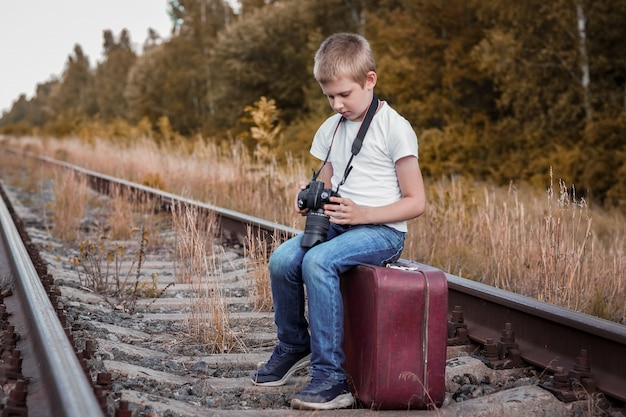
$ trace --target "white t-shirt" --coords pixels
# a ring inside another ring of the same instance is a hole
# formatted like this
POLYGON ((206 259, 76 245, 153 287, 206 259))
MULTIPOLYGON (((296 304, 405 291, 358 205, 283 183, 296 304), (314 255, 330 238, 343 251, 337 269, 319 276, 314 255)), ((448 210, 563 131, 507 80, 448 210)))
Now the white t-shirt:
MULTIPOLYGON (((359 205, 371 207, 378 207, 393 203, 402 199, 394 163, 405 156, 418 156, 418 148, 417 137, 409 122, 383 101, 382 105, 373 118, 364 139, 360 152, 353 158, 351 171, 345 183, 339 188, 339 194, 343 197, 349 198, 359 205)), ((350 158, 352 144, 362 123, 345 120, 341 122, 333 140, 333 134, 341 117, 339 113, 327 119, 320 127, 314 137, 310 152, 314 156, 323 161, 332 142, 332 147, 328 160, 333 168, 332 187, 335 191, 343 177, 346 166, 350 158)), ((407 231, 406 221, 385 224, 403 232, 407 231)))

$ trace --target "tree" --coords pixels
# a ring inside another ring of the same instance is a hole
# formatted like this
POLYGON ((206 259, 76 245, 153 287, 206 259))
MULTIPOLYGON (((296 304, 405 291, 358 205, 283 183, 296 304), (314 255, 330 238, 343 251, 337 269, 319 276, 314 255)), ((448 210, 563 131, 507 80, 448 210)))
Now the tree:
POLYGON ((148 31, 148 35, 143 45, 143 52, 145 52, 154 47, 159 45, 164 41, 161 37, 158 32, 156 32, 153 28, 149 28, 148 31))
POLYGON ((68 61, 60 82, 51 93, 50 98, 50 106, 52 110, 52 116, 55 117, 62 115, 87 116, 95 114, 96 110, 96 106, 93 91, 93 77, 90 66, 88 57, 84 54, 81 46, 76 44, 74 48, 74 55, 68 56, 68 61))
POLYGON ((311 62, 312 52, 307 44, 307 24, 302 20, 307 16, 304 3, 289 1, 258 10, 254 13, 243 18, 226 28, 213 46, 211 66, 214 70, 214 81, 209 98, 214 109, 210 119, 212 125, 221 127, 236 126, 243 115, 243 109, 263 96, 275 100, 278 108, 285 109, 283 113, 284 120, 288 123, 301 108, 304 98, 303 86, 307 83, 307 64, 311 62))
POLYGON ((479 112, 490 118, 493 114, 492 92, 489 78, 483 74, 470 56, 470 52, 481 39, 484 26, 479 22, 476 2, 459 0, 394 1, 395 8, 369 15, 366 33, 378 58, 380 92, 408 118, 423 128, 441 128, 447 125, 467 121, 479 112))
POLYGON ((379 77, 377 89, 380 97, 390 102, 417 130, 420 137, 420 156, 425 174, 434 176, 457 174, 483 174, 488 145, 480 140, 482 130, 496 115, 492 82, 489 76, 482 72, 470 52, 482 40, 484 26, 479 20, 479 2, 460 0, 397 0, 384 2, 385 7, 367 15, 366 35, 370 40, 377 62, 379 77))
POLYGON ((98 112, 101 118, 105 121, 109 121, 115 118, 125 118, 128 110, 124 96, 128 76, 130 69, 135 62, 137 57, 131 46, 130 34, 124 28, 119 35, 119 41, 116 41, 110 29, 103 32, 104 43, 103 46, 103 53, 106 59, 97 66, 94 77, 94 90, 98 107, 98 112))
MULTIPOLYGON (((314 91, 315 100, 320 99, 319 89, 312 75, 313 56, 323 38, 335 32, 349 30, 356 31, 360 28, 350 26, 354 3, 348 8, 343 0, 299 1, 287 0, 262 7, 242 17, 223 31, 212 49, 211 67, 215 76, 210 98, 214 111, 210 117, 210 126, 223 128, 235 126, 237 132, 242 131, 246 128, 238 124, 243 115, 243 109, 263 96, 275 101, 285 123, 290 124, 300 117, 304 117, 309 111, 310 93, 314 91)), ((358 1, 360 8, 366 4, 358 1)))
MULTIPOLYGON (((600 112, 617 116, 615 96, 623 98, 625 69, 623 57, 614 53, 616 45, 623 52, 624 35, 617 24, 624 24, 625 1, 606 2, 560 0, 546 3, 532 0, 527 2, 506 4, 492 3, 484 8, 483 15, 495 22, 473 55, 481 62, 481 68, 494 79, 497 88, 500 114, 492 136, 501 139, 502 160, 514 162, 502 166, 499 176, 501 181, 519 178, 545 177, 551 165, 559 176, 571 182, 579 180, 578 189, 585 192, 596 187, 600 197, 608 187, 602 176, 613 175, 609 163, 603 171, 594 164, 594 180, 587 175, 581 176, 580 169, 587 165, 587 156, 593 154, 597 160, 605 160, 615 149, 598 150, 598 143, 591 146, 589 132, 605 131, 601 128, 589 129, 590 125, 606 119, 600 112), (574 155, 579 155, 574 163, 564 163, 574 155), (579 154, 569 150, 580 149, 579 154), (564 151, 570 158, 563 158, 564 151)), ((624 108, 621 102, 617 108, 624 108)))
POLYGON ((160 117, 166 113, 166 109, 163 96, 161 89, 165 82, 166 72, 166 67, 164 64, 164 51, 165 45, 160 45, 147 51, 137 59, 129 71, 127 83, 124 93, 124 97, 128 106, 128 112, 127 116, 130 121, 136 123, 140 121, 143 117, 147 117, 153 125, 160 117))
POLYGON ((278 0, 239 0, 240 5, 239 16, 242 17, 247 17, 247 15, 254 13, 258 9, 262 8, 262 7, 271 5, 278 2, 278 0))

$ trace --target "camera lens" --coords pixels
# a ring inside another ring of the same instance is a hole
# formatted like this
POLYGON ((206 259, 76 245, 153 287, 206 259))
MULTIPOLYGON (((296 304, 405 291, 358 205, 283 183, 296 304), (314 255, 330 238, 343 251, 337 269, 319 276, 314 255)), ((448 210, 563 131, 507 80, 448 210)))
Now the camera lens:
POLYGON ((306 220, 305 228, 301 244, 302 247, 306 248, 310 248, 322 242, 326 241, 330 222, 328 216, 323 214, 323 209, 319 209, 308 213, 306 220))

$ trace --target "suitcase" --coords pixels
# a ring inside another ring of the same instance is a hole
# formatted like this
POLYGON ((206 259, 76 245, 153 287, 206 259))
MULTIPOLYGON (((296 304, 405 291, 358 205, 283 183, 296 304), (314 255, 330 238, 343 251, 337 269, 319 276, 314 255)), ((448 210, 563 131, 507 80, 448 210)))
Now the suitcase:
POLYGON ((353 268, 341 277, 341 288, 344 305, 344 325, 345 333, 344 348, 346 359, 344 366, 354 395, 363 405, 373 409, 427 409, 441 406, 445 397, 445 370, 447 343, 447 312, 448 308, 447 279, 442 271, 431 266, 400 260, 389 267, 362 265, 353 268))

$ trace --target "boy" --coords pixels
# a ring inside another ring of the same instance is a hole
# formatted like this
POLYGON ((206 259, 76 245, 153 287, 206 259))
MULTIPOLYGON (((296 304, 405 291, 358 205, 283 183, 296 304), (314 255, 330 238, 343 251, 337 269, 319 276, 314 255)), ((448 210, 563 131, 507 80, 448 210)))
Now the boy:
MULTIPOLYGON (((295 371, 311 365, 311 382, 291 400, 291 407, 302 409, 332 409, 350 407, 354 401, 342 366, 344 362, 343 341, 343 304, 340 289, 340 275, 357 264, 385 265, 398 259, 403 249, 407 227, 406 220, 420 216, 425 210, 425 192, 417 155, 417 138, 410 124, 386 103, 377 99, 373 92, 377 79, 375 62, 368 42, 361 35, 342 33, 330 36, 322 43, 315 56, 314 75, 331 106, 337 113, 321 125, 313 140, 310 153, 324 162, 317 180, 340 195, 329 198, 330 203, 323 206, 324 214, 331 217, 326 241, 309 248, 302 246, 302 235, 298 235, 279 246, 270 258, 269 267, 275 318, 279 342, 268 362, 252 376, 253 383, 262 386, 283 386, 295 371), (375 106, 376 111, 365 135, 361 150, 352 159, 352 144, 370 106, 375 106), (308 323, 305 317, 305 287, 308 304, 308 323)), ((302 216, 309 210, 295 207, 302 216)), ((299 185, 304 190, 307 182, 299 185)))

